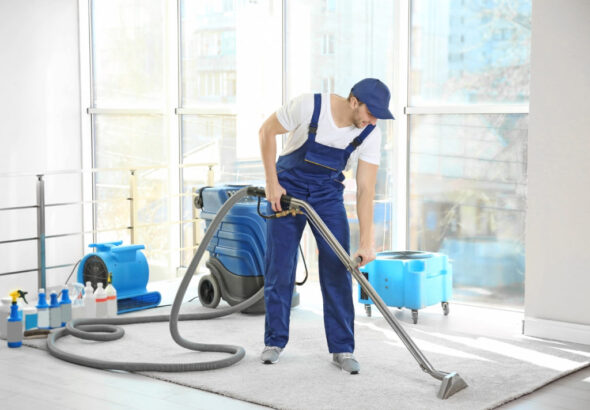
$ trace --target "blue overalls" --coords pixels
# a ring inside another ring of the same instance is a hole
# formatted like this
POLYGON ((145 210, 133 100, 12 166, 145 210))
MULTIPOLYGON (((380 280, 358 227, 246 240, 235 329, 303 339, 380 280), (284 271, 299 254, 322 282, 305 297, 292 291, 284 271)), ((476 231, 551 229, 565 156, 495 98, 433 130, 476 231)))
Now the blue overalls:
MULTIPOLYGON (((343 171, 350 155, 364 140, 375 126, 369 125, 344 149, 334 148, 320 144, 315 141, 321 105, 321 94, 314 94, 314 109, 306 142, 294 152, 280 157, 276 164, 279 182, 289 195, 307 202, 312 206, 348 254, 350 240, 349 227, 343 200, 343 171)), ((265 345, 284 348, 288 341, 290 313, 298 257, 297 250, 307 218, 302 214, 267 220, 267 244, 264 292, 266 310, 265 329, 265 345)), ((311 225, 316 240, 319 253, 319 275, 323 301, 324 325, 330 353, 354 352, 354 312, 351 275, 316 229, 311 225)))

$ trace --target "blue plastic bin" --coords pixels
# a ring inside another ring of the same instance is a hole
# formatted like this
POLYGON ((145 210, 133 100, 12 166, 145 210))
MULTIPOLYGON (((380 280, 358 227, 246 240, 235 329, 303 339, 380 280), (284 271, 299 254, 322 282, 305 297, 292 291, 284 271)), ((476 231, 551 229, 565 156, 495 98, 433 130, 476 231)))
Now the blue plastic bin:
MULTIPOLYGON (((411 309, 413 321, 417 324, 418 310, 434 304, 441 303, 445 316, 449 313, 448 303, 452 295, 452 268, 445 254, 415 251, 406 251, 400 252, 389 251, 378 253, 376 259, 360 269, 387 306, 411 309)), ((370 316, 373 302, 359 285, 359 302, 364 304, 368 316, 370 316)))

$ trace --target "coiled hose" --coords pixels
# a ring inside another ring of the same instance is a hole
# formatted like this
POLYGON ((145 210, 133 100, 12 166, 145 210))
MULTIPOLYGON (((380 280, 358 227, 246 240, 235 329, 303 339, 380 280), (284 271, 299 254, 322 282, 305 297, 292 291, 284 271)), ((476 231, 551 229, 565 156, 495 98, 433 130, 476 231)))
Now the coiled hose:
POLYGON ((263 297, 264 289, 262 288, 248 299, 229 308, 212 312, 188 314, 179 314, 180 307, 188 286, 207 247, 223 218, 232 207, 244 197, 248 195, 248 187, 244 187, 231 196, 222 206, 211 223, 188 268, 181 282, 171 309, 170 315, 161 315, 138 317, 76 319, 67 323, 66 327, 53 332, 48 336, 47 345, 50 354, 65 361, 93 368, 130 371, 151 371, 174 372, 211 370, 227 367, 241 360, 245 355, 245 349, 239 346, 216 344, 206 344, 189 341, 181 336, 178 330, 178 320, 205 320, 224 316, 241 311, 255 304, 263 297), (188 349, 204 352, 221 352, 231 354, 228 358, 204 362, 179 363, 121 362, 96 359, 77 355, 65 351, 56 345, 57 340, 67 335, 71 335, 82 339, 100 341, 109 341, 121 338, 124 334, 124 330, 116 325, 158 322, 169 321, 169 326, 172 337, 176 343, 188 349))

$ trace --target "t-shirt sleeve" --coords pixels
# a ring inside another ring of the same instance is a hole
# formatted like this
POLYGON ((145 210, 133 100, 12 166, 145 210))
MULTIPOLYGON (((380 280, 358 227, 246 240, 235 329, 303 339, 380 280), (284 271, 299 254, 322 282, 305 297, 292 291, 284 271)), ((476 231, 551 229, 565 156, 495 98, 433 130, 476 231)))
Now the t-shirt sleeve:
POLYGON ((303 124, 309 124, 313 111, 313 94, 303 94, 293 99, 277 110, 276 115, 279 122, 287 131, 292 131, 300 125, 303 124))
POLYGON ((379 165, 380 161, 381 134, 379 127, 375 127, 373 131, 368 135, 364 142, 360 145, 359 150, 359 159, 372 164, 379 165))

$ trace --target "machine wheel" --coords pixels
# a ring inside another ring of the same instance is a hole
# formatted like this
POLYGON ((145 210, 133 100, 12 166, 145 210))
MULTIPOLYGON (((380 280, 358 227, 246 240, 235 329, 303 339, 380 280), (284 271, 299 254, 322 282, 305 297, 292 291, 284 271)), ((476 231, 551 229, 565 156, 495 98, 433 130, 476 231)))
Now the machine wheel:
POLYGON ((219 285, 217 281, 213 275, 204 275, 200 280, 198 286, 198 293, 199 299, 201 303, 204 307, 212 308, 216 308, 220 301, 221 297, 221 293, 219 285))
POLYGON ((418 310, 414 310, 413 308, 412 313, 412 319, 414 324, 417 324, 418 318, 418 310))
POLYGON ((449 303, 447 302, 441 302, 441 305, 445 316, 447 316, 449 313, 449 303))
POLYGON ((366 304, 364 305, 365 307, 365 312, 367 317, 371 317, 372 313, 371 305, 370 304, 366 304))

